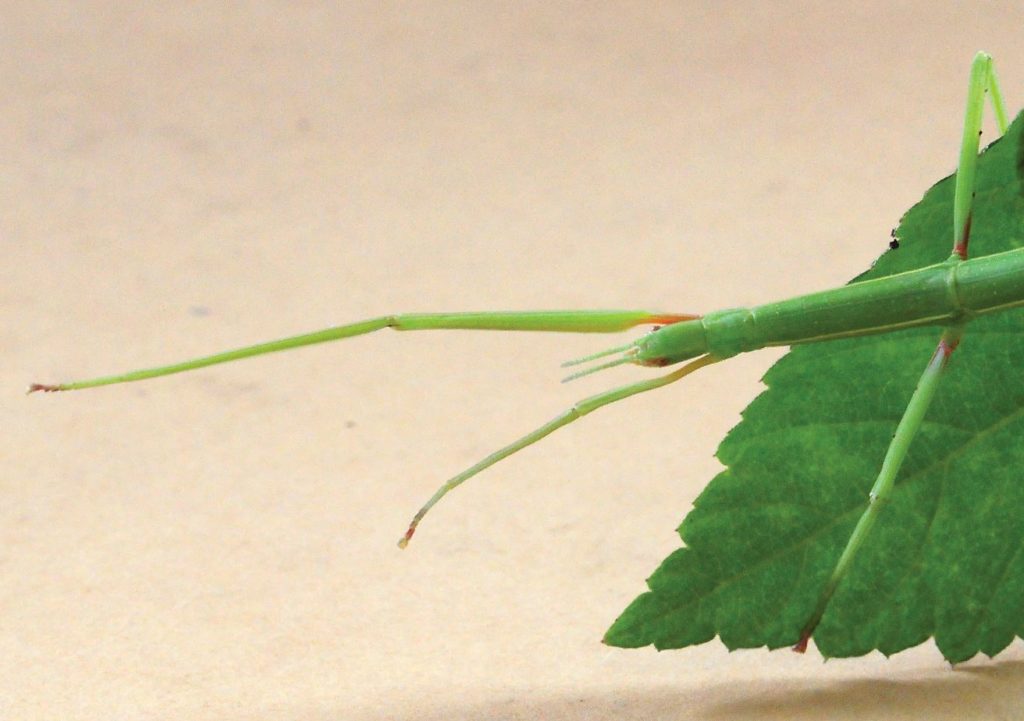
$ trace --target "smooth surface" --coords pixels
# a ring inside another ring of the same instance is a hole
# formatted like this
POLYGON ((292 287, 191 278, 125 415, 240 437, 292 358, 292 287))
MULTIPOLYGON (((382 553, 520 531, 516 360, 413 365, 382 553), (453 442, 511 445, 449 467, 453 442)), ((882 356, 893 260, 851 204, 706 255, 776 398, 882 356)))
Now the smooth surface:
POLYGON ((881 253, 901 213, 955 166, 970 59, 980 47, 992 52, 1010 112, 1024 105, 1023 11, 1013 3, 938 8, 932 3, 860 3, 845 10, 818 3, 564 4, 404 3, 382 11, 377 3, 108 4, 8 2, 3 7, 0 112, 0 421, 3 425, 0 521, 0 717, 15 719, 930 719, 1015 718, 1024 700, 1024 644, 951 670, 930 644, 894 657, 822 662, 815 652, 725 651, 718 642, 670 654, 605 648, 600 635, 679 540, 673 530, 717 466, 712 454, 778 351, 731 359, 667 389, 602 410, 466 484, 435 510, 405 553, 394 547, 411 514, 444 478, 591 393, 637 377, 637 369, 619 369, 561 387, 558 364, 630 337, 476 333, 387 333, 140 384, 46 397, 22 397, 23 386, 122 371, 391 312, 642 306, 688 313, 762 302, 844 283, 881 253))

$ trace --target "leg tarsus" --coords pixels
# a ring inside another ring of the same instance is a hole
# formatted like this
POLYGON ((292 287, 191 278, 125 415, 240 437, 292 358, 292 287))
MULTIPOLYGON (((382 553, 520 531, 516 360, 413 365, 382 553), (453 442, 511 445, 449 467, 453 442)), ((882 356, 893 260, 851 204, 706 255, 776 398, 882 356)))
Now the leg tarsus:
POLYGON ((802 632, 798 642, 790 648, 794 652, 802 654, 806 652, 813 629, 809 630, 806 630, 802 632))
POLYGON ((59 385, 53 385, 47 384, 33 383, 28 386, 25 394, 28 395, 37 392, 51 393, 66 390, 65 386, 59 385))

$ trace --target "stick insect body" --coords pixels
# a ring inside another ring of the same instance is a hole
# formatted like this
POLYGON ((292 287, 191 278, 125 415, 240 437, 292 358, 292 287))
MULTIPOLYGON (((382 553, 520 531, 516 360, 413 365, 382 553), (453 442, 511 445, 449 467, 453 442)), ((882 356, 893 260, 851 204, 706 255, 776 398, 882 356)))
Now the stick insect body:
POLYGON ((607 404, 672 383, 699 369, 741 353, 771 346, 791 346, 929 325, 943 327, 941 338, 898 425, 863 513, 794 648, 802 652, 836 588, 878 517, 882 501, 890 494, 906 452, 923 419, 942 374, 968 323, 975 317, 1024 305, 1024 248, 968 260, 972 205, 984 96, 989 94, 1001 134, 1009 126, 989 55, 979 52, 972 64, 962 145, 956 180, 951 256, 946 261, 908 272, 754 307, 716 311, 702 316, 632 310, 605 310, 404 314, 390 315, 159 367, 57 385, 31 384, 29 392, 74 390, 162 376, 267 353, 361 335, 387 328, 398 330, 455 329, 610 333, 650 324, 659 327, 636 340, 565 364, 587 366, 566 380, 625 363, 658 367, 684 363, 673 372, 616 388, 579 401, 559 416, 492 454, 445 482, 416 514, 399 543, 404 549, 425 514, 448 492, 479 472, 573 421, 607 404))

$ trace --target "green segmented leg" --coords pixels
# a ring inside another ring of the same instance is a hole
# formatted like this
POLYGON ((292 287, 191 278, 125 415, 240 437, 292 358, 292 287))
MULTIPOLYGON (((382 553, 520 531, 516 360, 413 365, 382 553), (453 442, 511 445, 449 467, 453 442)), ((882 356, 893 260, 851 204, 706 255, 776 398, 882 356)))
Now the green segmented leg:
MULTIPOLYGON (((803 653, 835 592, 870 533, 893 489, 900 469, 913 439, 921 425, 952 354, 962 338, 964 326, 954 324, 944 332, 913 393, 891 441, 878 476, 869 494, 868 505, 860 518, 820 596, 813 612, 805 625, 793 650, 803 653)), ((971 69, 963 136, 955 184, 953 229, 954 233, 953 260, 961 262, 967 259, 971 224, 977 162, 985 94, 990 96, 1000 134, 1005 134, 1008 124, 990 55, 980 52, 975 56, 971 69)))
POLYGON ((76 390, 137 381, 179 373, 259 355, 363 335, 387 328, 403 331, 451 329, 518 331, 541 331, 583 333, 607 333, 620 332, 639 325, 652 324, 669 324, 694 319, 698 316, 631 310, 584 310, 576 311, 434 313, 388 315, 314 332, 249 346, 173 364, 85 380, 58 384, 31 383, 27 392, 52 392, 76 390))
POLYGON ((709 355, 705 355, 690 362, 673 372, 659 377, 638 382, 607 391, 576 402, 573 406, 552 420, 497 451, 445 482, 414 516, 406 532, 397 544, 404 550, 420 522, 429 510, 449 492, 470 478, 503 459, 535 443, 553 432, 601 407, 640 393, 656 389, 677 381, 695 371, 721 360, 709 355))

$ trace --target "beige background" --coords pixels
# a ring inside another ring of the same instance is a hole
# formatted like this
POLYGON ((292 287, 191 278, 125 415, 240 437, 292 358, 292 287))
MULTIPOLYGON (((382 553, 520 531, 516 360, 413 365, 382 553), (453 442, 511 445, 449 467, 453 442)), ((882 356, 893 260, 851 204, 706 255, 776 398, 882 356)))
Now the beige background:
POLYGON ((646 307, 698 312, 824 288, 848 280, 882 251, 900 214, 955 165, 969 59, 979 47, 994 53, 1011 110, 1024 100, 1024 15, 1018 3, 717 3, 230 3, 6 3, 0 9, 0 244, 0 423, 0 719, 608 719, 1019 718, 1024 697, 1024 644, 951 671, 931 644, 897 655, 822 663, 816 652, 725 651, 718 642, 673 653, 608 649, 600 635, 679 540, 673 530, 717 467, 712 455, 777 353, 735 359, 671 389, 606 409, 468 484, 435 511, 404 554, 393 545, 411 514, 444 477, 588 394, 638 375, 627 369, 560 387, 558 362, 614 343, 606 337, 448 333, 375 336, 143 384, 52 397, 21 397, 27 381, 75 378, 161 362, 392 311, 574 307, 646 307))

